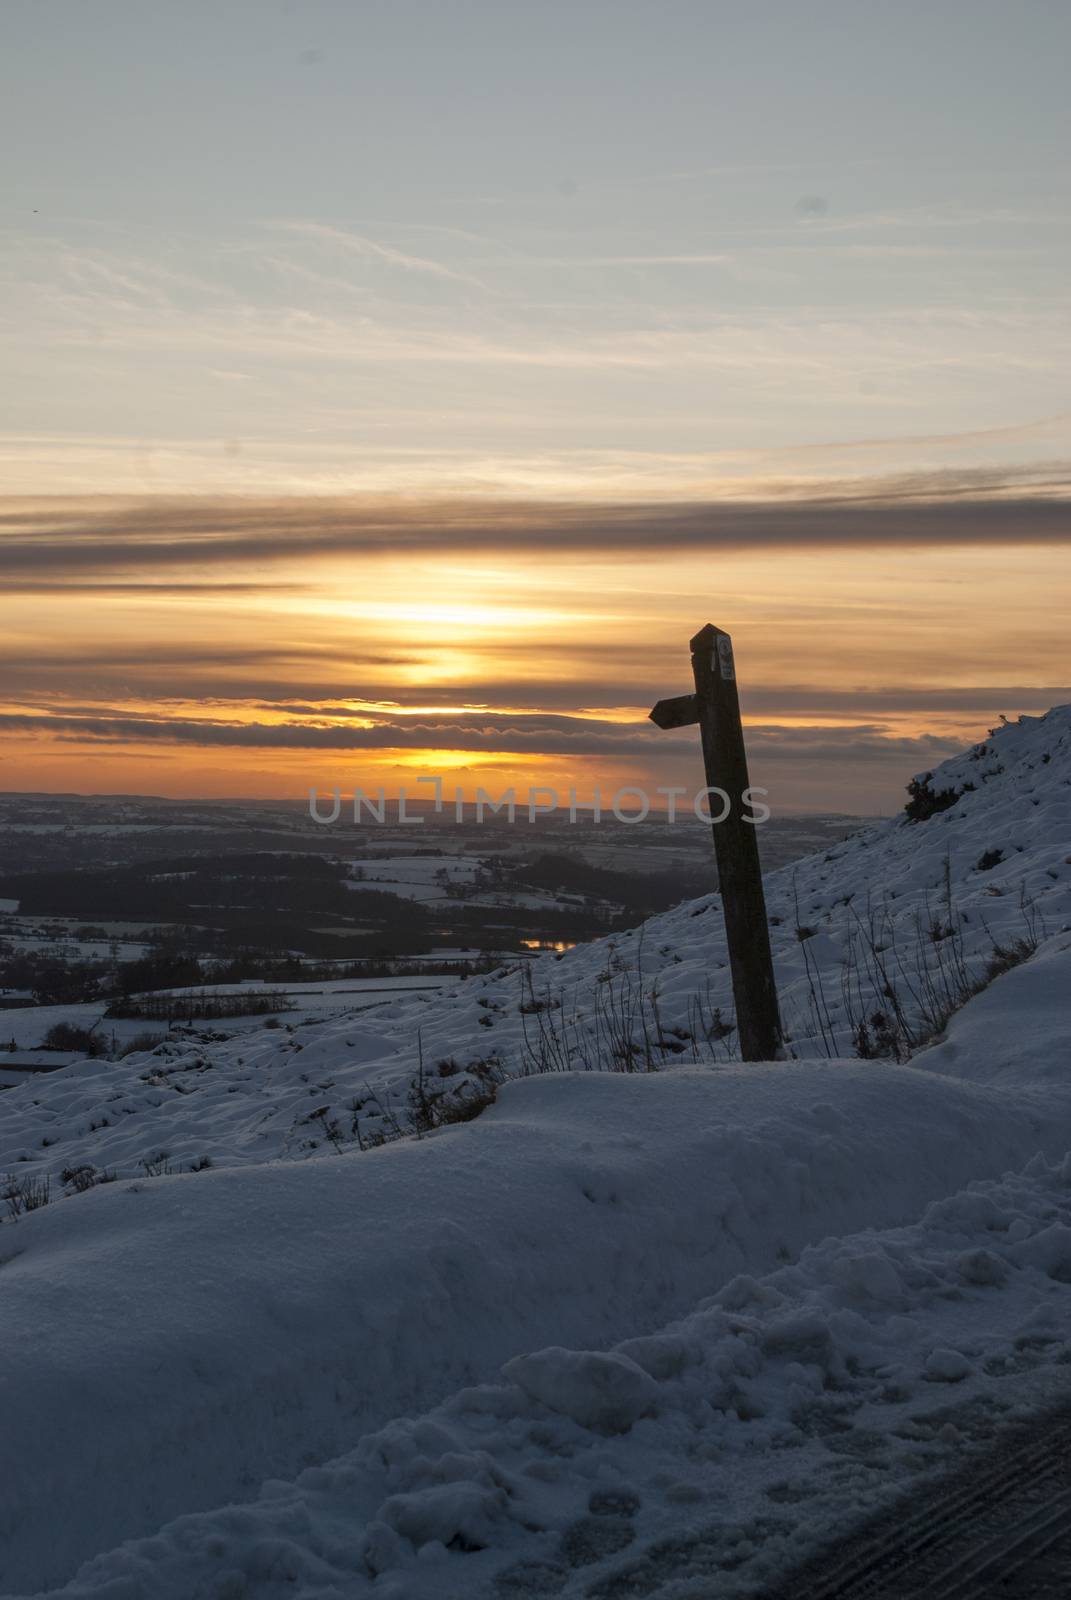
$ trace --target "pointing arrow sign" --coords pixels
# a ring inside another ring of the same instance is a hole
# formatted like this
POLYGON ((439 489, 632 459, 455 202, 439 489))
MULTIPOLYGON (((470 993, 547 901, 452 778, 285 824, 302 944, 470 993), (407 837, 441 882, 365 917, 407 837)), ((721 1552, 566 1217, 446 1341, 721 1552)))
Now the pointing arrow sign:
POLYGON ((660 729, 666 730, 696 724, 699 719, 697 696, 693 693, 659 700, 649 714, 649 720, 653 721, 660 729))

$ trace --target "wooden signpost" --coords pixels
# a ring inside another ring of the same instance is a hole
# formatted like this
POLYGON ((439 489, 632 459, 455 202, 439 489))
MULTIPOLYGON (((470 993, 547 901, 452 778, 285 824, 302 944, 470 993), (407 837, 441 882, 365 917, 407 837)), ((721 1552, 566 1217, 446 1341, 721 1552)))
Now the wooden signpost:
POLYGON ((658 701, 649 718, 663 729, 699 724, 708 790, 724 793, 720 805, 711 797, 713 841, 726 926, 738 1035, 743 1060, 774 1060, 780 1051, 782 1039, 755 823, 745 818, 749 782, 731 636, 708 623, 691 641, 695 693, 658 701))

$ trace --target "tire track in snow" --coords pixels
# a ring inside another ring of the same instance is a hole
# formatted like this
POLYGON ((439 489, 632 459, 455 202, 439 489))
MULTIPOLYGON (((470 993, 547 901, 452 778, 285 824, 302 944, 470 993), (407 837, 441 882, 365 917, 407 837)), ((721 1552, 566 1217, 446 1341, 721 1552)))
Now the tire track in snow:
POLYGON ((792 1600, 803 1593, 811 1600, 978 1600, 998 1595, 1004 1600, 1041 1600, 1042 1595, 1063 1596, 1071 1592, 1071 1407, 1035 1420, 1027 1430, 1017 1430, 1018 1444, 1006 1436, 963 1473, 914 1493, 907 1501, 870 1524, 845 1544, 821 1555, 765 1593, 762 1600, 792 1600))

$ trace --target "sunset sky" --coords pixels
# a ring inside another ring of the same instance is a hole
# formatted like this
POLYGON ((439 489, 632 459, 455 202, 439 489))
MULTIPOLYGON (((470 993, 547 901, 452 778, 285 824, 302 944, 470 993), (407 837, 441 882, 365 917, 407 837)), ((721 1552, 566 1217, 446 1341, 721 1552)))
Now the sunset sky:
POLYGON ((1067 197, 1069 9, 1061 3, 653 0, 6 0, 0 19, 0 158, 3 186, 0 568, 3 576, 0 789, 274 796, 447 773, 467 791, 533 783, 578 788, 698 783, 696 739, 645 722, 653 700, 689 688, 688 638, 708 619, 733 632, 754 776, 779 810, 894 810, 907 780, 1007 716, 1068 700, 1071 215, 1067 197))

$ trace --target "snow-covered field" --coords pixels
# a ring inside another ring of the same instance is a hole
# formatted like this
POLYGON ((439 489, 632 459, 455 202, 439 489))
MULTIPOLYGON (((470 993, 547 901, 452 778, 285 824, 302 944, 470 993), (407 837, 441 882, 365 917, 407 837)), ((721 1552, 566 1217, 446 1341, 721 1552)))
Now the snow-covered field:
MULTIPOLYGON (((253 994, 266 988, 285 995, 293 1010, 278 1013, 278 1025, 299 1023, 308 1014, 320 1018, 324 1015, 350 1014, 382 1004, 400 994, 434 993, 451 981, 447 977, 415 974, 409 976, 318 980, 307 982, 268 983, 252 979, 239 984, 211 984, 150 992, 184 997, 253 994)), ((160 1034, 167 1031, 166 1024, 135 1018, 108 1018, 108 1002, 80 1002, 53 1006, 0 1009, 0 1065, 4 1049, 13 1042, 19 1051, 34 1050, 51 1027, 61 1023, 99 1033, 110 1045, 113 1037, 120 1048, 147 1034, 160 1034)), ((188 1027, 189 1039, 180 1033, 175 1036, 189 1049, 195 1047, 198 1034, 219 1045, 225 1036, 237 1036, 277 1024, 268 1023, 264 1014, 225 1020, 194 1020, 188 1027)), ((92 1073, 94 1064, 88 1060, 80 1064, 81 1072, 92 1073)), ((114 1073, 118 1064, 111 1061, 102 1064, 114 1073)), ((68 1091, 75 1080, 67 1079, 68 1091)))
POLYGON ((513 887, 499 891, 489 889, 477 894, 473 887, 487 871, 487 862, 480 858, 462 855, 423 857, 387 857, 359 861, 355 869, 354 877, 345 881, 351 890, 376 889, 425 904, 432 904, 450 900, 450 887, 464 890, 466 903, 472 906, 499 906, 534 910, 560 907, 576 902, 578 897, 513 887))
POLYGON ((2 1095, 0 1169, 22 1185, 51 1181, 53 1202, 0 1226, 5 1332, 0 1411, 15 1470, 0 1503, 0 1587, 106 1600, 382 1595, 393 1600, 631 1593, 747 1593, 825 1529, 982 1437, 998 1416, 1071 1379, 1066 1329, 1071 1271, 1071 1037, 1071 707, 1010 726, 933 775, 928 791, 956 798, 926 820, 886 822, 766 880, 790 1059, 745 1067, 733 1059, 732 1002, 716 895, 683 906, 634 932, 429 994, 388 994, 361 1015, 288 1017, 223 1038, 173 1040, 151 1053, 72 1067, 2 1095), (477 1121, 361 1150, 406 1123, 420 1067, 420 1103, 499 1092, 477 1121), (119 1180, 87 1187, 66 1176, 81 1167, 119 1180))
POLYGON ((424 903, 432 903, 448 899, 447 885, 471 886, 485 865, 480 859, 461 855, 418 857, 385 857, 360 861, 347 885, 354 889, 368 888, 381 890, 424 903))
POLYGON ((64 939, 37 937, 0 928, 0 936, 5 937, 11 952, 17 954, 35 953, 54 956, 57 960, 72 961, 105 960, 111 958, 121 962, 139 960, 148 954, 150 947, 143 942, 64 939))

